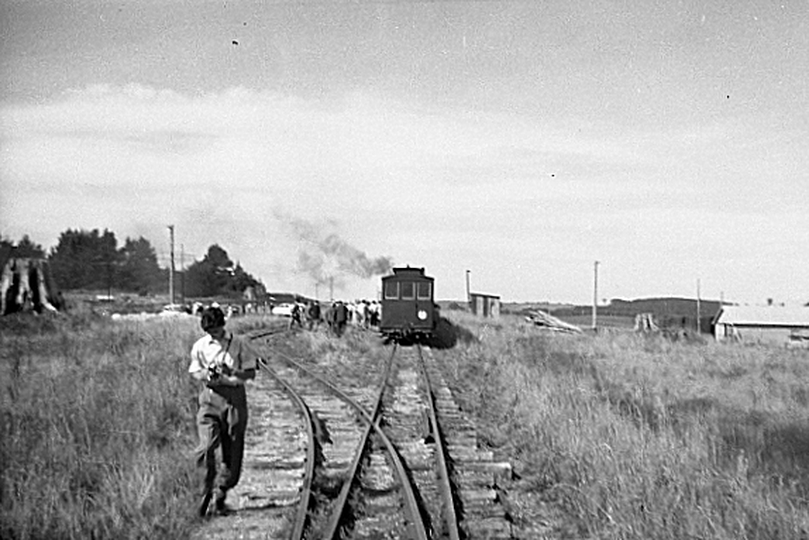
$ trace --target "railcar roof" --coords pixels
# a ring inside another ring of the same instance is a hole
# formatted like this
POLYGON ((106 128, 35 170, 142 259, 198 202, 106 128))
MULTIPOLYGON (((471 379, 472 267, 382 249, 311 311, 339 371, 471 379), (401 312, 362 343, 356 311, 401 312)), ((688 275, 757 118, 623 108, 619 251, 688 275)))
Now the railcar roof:
POLYGON ((422 268, 401 267, 399 268, 392 268, 393 274, 385 276, 381 279, 384 280, 405 278, 414 279, 412 278, 420 279, 433 280, 433 278, 425 275, 425 270, 422 268))

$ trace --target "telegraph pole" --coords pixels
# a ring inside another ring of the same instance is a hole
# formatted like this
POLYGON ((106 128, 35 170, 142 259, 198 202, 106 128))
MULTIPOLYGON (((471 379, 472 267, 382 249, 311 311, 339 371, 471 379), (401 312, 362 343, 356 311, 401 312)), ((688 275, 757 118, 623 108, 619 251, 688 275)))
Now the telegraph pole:
POLYGON ((184 257, 184 246, 185 245, 181 244, 181 264, 180 262, 181 270, 181 303, 185 305, 185 280, 184 257))
POLYGON ((466 272, 466 290, 467 302, 471 307, 471 298, 470 281, 470 277, 471 271, 467 269, 466 272))
POLYGON ((175 269, 174 252, 174 225, 169 225, 168 227, 170 234, 170 257, 169 280, 169 292, 170 304, 174 304, 175 293, 174 288, 174 273, 175 269))
POLYGON ((592 328, 595 332, 597 328, 597 316, 598 294, 598 267, 600 263, 599 261, 594 261, 594 294, 593 298, 592 319, 592 328))
POLYGON ((697 290, 696 313, 697 318, 696 323, 696 329, 698 335, 701 329, 700 319, 701 315, 701 301, 700 280, 698 277, 697 282, 697 290))

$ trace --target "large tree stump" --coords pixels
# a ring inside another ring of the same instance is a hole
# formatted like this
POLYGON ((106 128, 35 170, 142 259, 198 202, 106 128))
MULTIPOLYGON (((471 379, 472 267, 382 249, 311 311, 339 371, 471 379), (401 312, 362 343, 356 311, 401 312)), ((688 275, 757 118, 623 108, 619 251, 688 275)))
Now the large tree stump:
POLYGON ((37 258, 9 258, 3 268, 0 283, 0 311, 3 315, 23 311, 33 311, 39 313, 46 311, 55 312, 62 308, 61 297, 49 272, 46 260, 37 258))

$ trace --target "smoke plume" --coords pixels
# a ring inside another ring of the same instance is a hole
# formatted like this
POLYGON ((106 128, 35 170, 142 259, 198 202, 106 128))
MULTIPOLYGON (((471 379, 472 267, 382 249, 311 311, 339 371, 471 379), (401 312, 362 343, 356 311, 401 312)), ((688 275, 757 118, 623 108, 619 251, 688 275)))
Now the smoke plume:
POLYGON ((344 286, 344 277, 351 276, 366 279, 385 274, 392 268, 392 260, 388 257, 372 258, 359 249, 349 244, 334 231, 336 224, 330 221, 323 225, 314 224, 299 218, 291 218, 287 216, 283 219, 292 229, 299 240, 297 270, 308 275, 318 284, 330 284, 340 288, 344 286))

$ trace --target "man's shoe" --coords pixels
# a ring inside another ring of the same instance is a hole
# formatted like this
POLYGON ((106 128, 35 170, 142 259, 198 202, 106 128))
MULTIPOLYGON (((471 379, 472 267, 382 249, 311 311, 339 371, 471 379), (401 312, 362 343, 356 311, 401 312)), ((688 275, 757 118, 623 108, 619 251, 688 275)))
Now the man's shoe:
POLYGON ((225 503, 226 497, 225 493, 218 492, 215 500, 214 511, 217 516, 226 516, 235 513, 235 510, 230 507, 225 503))

